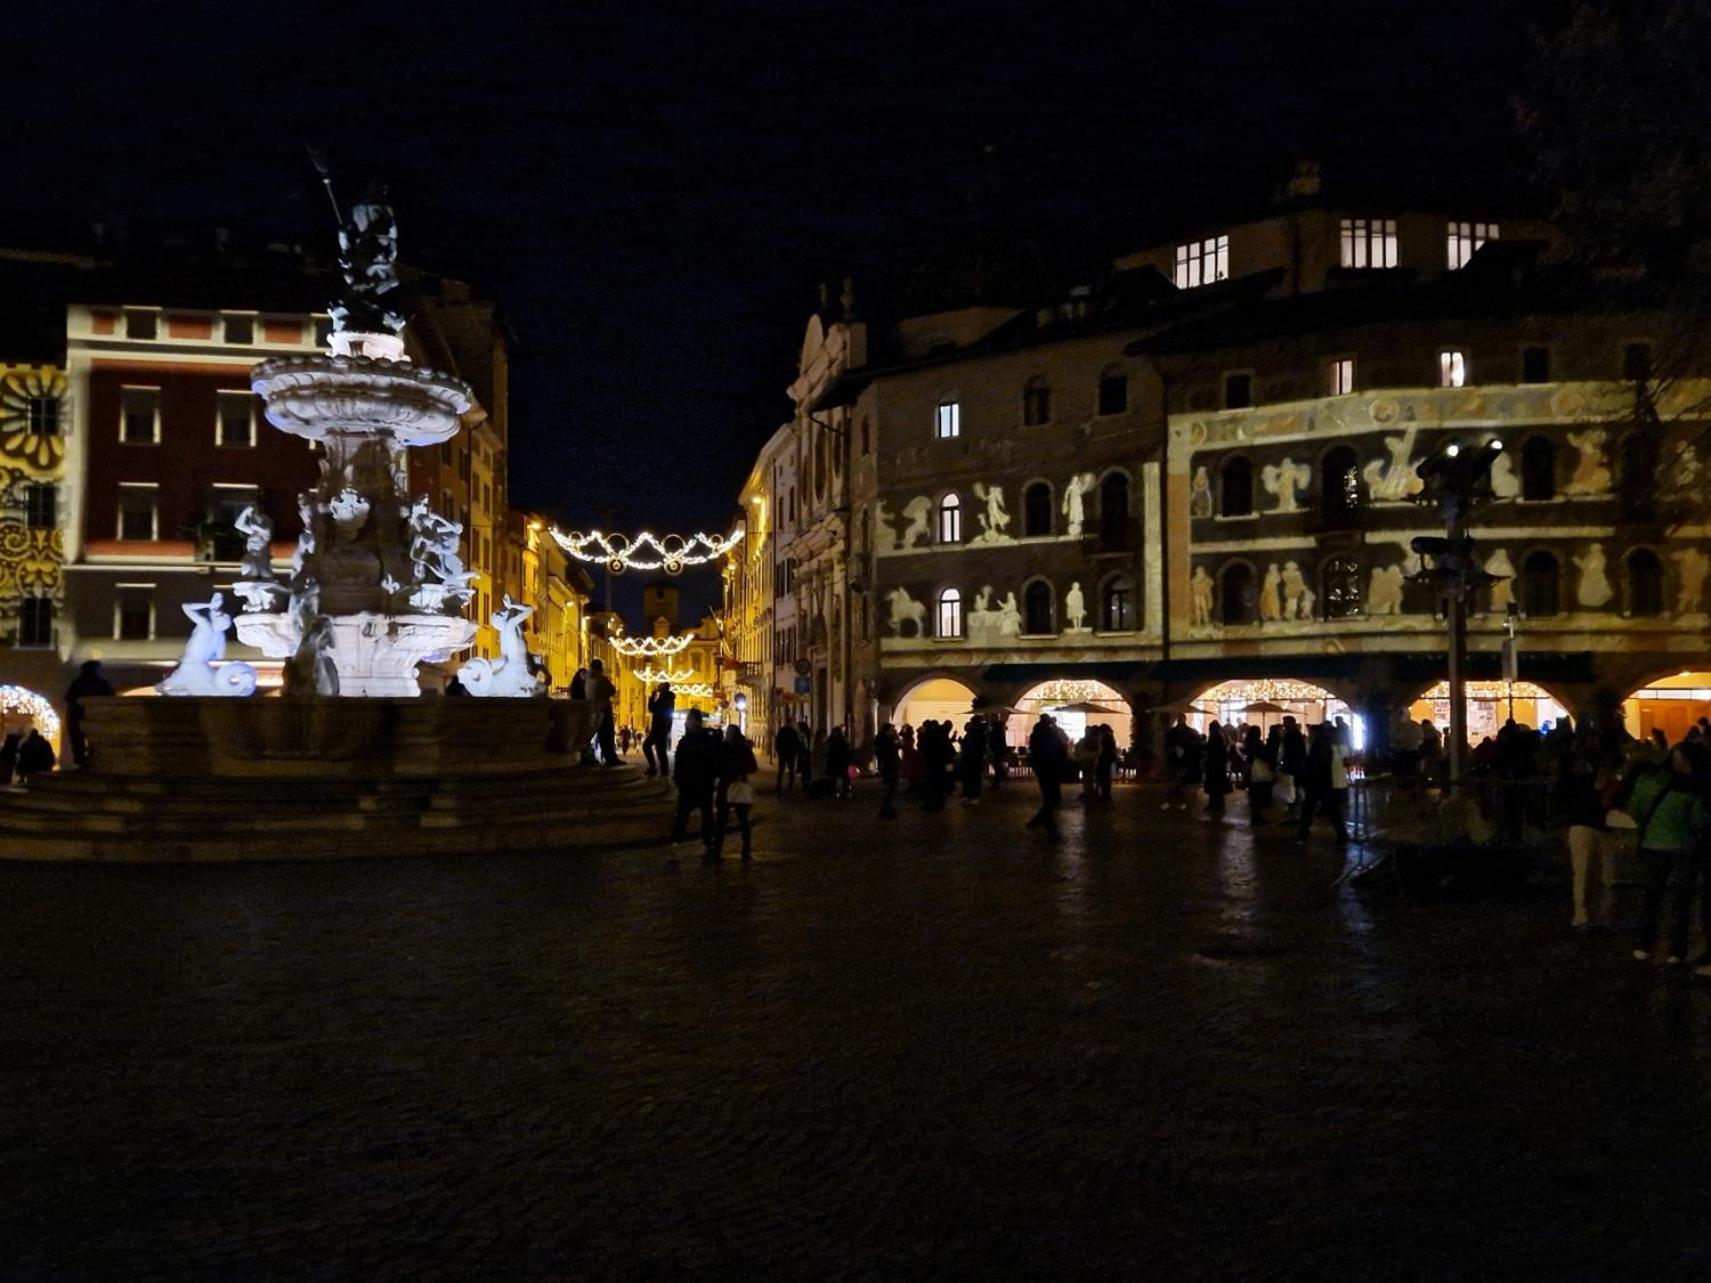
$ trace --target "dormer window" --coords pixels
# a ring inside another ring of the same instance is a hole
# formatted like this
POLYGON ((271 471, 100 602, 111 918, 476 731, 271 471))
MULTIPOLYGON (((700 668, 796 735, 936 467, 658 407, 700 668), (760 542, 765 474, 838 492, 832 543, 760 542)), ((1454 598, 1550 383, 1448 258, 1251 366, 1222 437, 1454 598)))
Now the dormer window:
POLYGON ((1229 275, 1229 236, 1221 235, 1177 246, 1175 252, 1174 283, 1178 289, 1192 289, 1227 279, 1229 275))
POLYGON ((1378 268, 1394 268, 1398 264, 1396 219, 1345 218, 1340 220, 1340 267, 1357 269, 1378 268))

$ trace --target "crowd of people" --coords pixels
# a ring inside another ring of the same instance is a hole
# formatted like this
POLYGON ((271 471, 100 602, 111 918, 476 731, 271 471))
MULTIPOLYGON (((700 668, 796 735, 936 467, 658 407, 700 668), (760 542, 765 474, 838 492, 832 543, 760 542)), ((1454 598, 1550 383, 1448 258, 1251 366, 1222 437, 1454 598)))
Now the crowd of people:
POLYGON ((1327 821, 1335 843, 1347 842, 1346 814, 1352 746, 1348 727, 1341 717, 1304 728, 1294 716, 1286 716, 1267 730, 1245 723, 1229 727, 1213 720, 1202 735, 1179 713, 1164 735, 1164 767, 1167 789, 1161 810, 1187 810, 1190 797, 1197 791, 1204 794, 1206 814, 1215 821, 1224 817, 1228 797, 1239 790, 1246 793, 1251 824, 1271 824, 1273 805, 1282 805, 1281 820, 1292 825, 1297 842, 1309 840, 1316 817, 1327 821))

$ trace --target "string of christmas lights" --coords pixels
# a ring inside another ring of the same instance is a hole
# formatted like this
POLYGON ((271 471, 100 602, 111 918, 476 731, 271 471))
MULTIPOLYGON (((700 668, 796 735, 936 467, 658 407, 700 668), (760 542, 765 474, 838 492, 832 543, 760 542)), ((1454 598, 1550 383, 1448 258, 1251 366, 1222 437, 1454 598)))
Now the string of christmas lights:
POLYGON ((689 683, 674 686, 674 693, 691 698, 711 698, 714 693, 713 687, 706 683, 689 683))
POLYGON ((609 640, 612 647, 619 654, 626 657, 668 657, 681 653, 694 639, 694 634, 686 633, 675 636, 630 638, 616 633, 609 640))
POLYGON ((674 575, 687 567, 705 564, 723 556, 741 540, 744 528, 739 524, 730 534, 719 536, 698 532, 687 537, 675 534, 661 536, 645 531, 632 537, 621 533, 562 531, 554 527, 550 532, 555 541, 571 556, 581 561, 604 564, 610 573, 617 574, 629 569, 658 570, 674 575))
POLYGON ((37 729, 46 739, 56 739, 60 731, 60 719, 49 701, 37 693, 26 688, 10 685, 0 685, 0 714, 24 714, 32 719, 37 729))
POLYGON ((695 675, 695 670, 691 668, 677 670, 655 669, 651 665, 635 671, 636 678, 646 684, 650 685, 662 683, 669 683, 675 687, 682 683, 688 683, 695 675))

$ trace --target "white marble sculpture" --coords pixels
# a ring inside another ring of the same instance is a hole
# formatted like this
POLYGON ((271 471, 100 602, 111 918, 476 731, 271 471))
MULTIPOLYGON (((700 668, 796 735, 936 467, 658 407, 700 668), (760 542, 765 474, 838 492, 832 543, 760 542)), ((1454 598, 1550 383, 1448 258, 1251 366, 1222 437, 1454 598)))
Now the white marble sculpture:
POLYGON ((1614 598, 1614 591, 1608 579, 1606 557, 1601 543, 1593 542, 1584 555, 1572 557, 1580 573, 1577 588, 1577 600, 1580 605, 1596 609, 1606 605, 1614 598))
POLYGON ((1197 566, 1191 581, 1192 605, 1192 621, 1195 626, 1206 627, 1212 624, 1214 589, 1214 582, 1204 566, 1197 566))
POLYGON ((1399 615, 1402 610, 1405 577, 1401 565, 1386 567, 1374 567, 1371 572, 1366 605, 1367 614, 1375 616, 1399 615))
POLYGON ((1682 616, 1702 614, 1704 592, 1707 576, 1711 569, 1711 558, 1698 548, 1689 547, 1673 551, 1670 556, 1677 566, 1678 588, 1676 613, 1682 616))
POLYGON ((1096 478, 1092 472, 1073 474, 1065 485, 1061 510, 1066 519, 1066 534, 1073 539, 1081 537, 1085 519, 1085 496, 1095 488, 1096 478))
POLYGON ((989 487, 980 482, 975 482, 972 488, 975 495, 984 505, 984 510, 975 514, 982 529, 970 543, 981 544, 1010 543, 1014 539, 1007 532, 1011 519, 1005 505, 1002 488, 995 485, 989 487))
POLYGON ((1076 633, 1087 632, 1085 596, 1077 580, 1070 585, 1065 597, 1065 613, 1069 631, 1076 633))
POLYGON ((1282 576, 1280 566, 1274 562, 1269 564, 1263 579, 1258 604, 1260 619, 1265 622, 1275 622, 1283 619, 1281 589, 1282 576))
POLYGON ((926 611, 925 605, 913 599, 905 588, 899 586, 890 590, 886 597, 888 608, 888 623, 893 635, 901 636, 904 623, 913 623, 917 638, 925 635, 924 623, 926 611))
POLYGON ((216 592, 207 603, 186 603, 181 608, 193 624, 178 665, 170 675, 155 687, 159 694, 173 696, 248 696, 256 690, 256 672, 249 664, 238 662, 221 665, 225 651, 225 636, 233 621, 225 611, 223 594, 216 592))
POLYGON ((360 531, 370 515, 371 503, 354 489, 347 487, 338 491, 328 503, 328 511, 334 522, 335 529, 339 538, 346 541, 353 539, 360 531))
POLYGON ((521 697, 536 694, 537 681, 530 667, 526 640, 523 633, 523 624, 534 612, 534 607, 513 602, 509 594, 503 594, 501 608, 490 615, 490 623, 499 635, 500 659, 494 660, 478 657, 467 661, 458 671, 459 680, 471 695, 482 697, 521 697))
POLYGON ((1490 586, 1490 611, 1495 614, 1507 613, 1509 607, 1514 601, 1513 593, 1515 569, 1506 550, 1498 547, 1486 560, 1482 569, 1494 578, 1490 586))
POLYGON ((244 601, 244 613, 252 613, 277 610, 287 590, 275 580, 271 560, 272 525, 270 520, 253 506, 245 506, 234 522, 234 528, 245 537, 245 550, 241 560, 239 580, 233 585, 233 592, 244 601))
POLYGON ((1190 516, 1196 518, 1206 518, 1214 515, 1214 504, 1208 468, 1202 464, 1195 471, 1192 478, 1189 505, 1190 516))
POLYGON ((1521 482, 1514 469, 1513 453, 1507 451, 1498 453, 1492 465, 1490 475, 1490 485, 1492 497, 1497 500, 1511 500, 1517 498, 1521 491, 1521 482))
POLYGON ((413 500, 409 515, 411 539, 409 555, 419 585, 411 600, 412 607, 426 611, 444 609, 448 603, 459 609, 473 594, 476 572, 465 570, 460 551, 463 524, 433 513, 425 496, 413 500))
POLYGON ((1281 578, 1283 594, 1283 611, 1282 616, 1284 620, 1311 620, 1316 596, 1308 586, 1298 564, 1288 560, 1283 566, 1281 578))
POLYGON ((1606 460, 1605 450, 1608 434, 1607 430, 1590 428, 1581 431, 1567 433, 1567 440, 1578 452, 1576 467, 1563 490, 1570 495, 1595 495, 1607 493, 1610 488, 1612 475, 1606 460))
POLYGON ((300 584, 293 605, 298 640, 296 648, 283 667, 284 694, 295 697, 336 697, 340 690, 339 675, 334 655, 334 636, 331 620, 320 611, 318 582, 310 576, 300 584))
POLYGON ((301 530, 291 563, 291 577, 294 582, 301 577, 317 549, 315 533, 317 510, 313 496, 307 492, 299 496, 299 511, 301 530))
POLYGON ((906 524, 899 537, 897 544, 899 549, 906 550, 927 544, 930 540, 932 501, 928 496, 917 496, 906 503, 902 514, 906 524))
POLYGON ((1299 512, 1298 492, 1308 484, 1311 478, 1311 468, 1305 464, 1299 464, 1288 457, 1278 464, 1265 466, 1261 472, 1262 486, 1267 493, 1276 497, 1277 503, 1272 512, 1281 514, 1299 512))
POLYGON ((1423 487, 1411 458, 1417 431, 1417 427, 1411 426, 1400 436, 1385 438, 1384 443, 1389 455, 1388 460, 1376 460, 1369 462, 1363 474, 1370 497, 1376 501, 1399 501, 1419 492, 1423 487))
POLYGON ((876 500, 873 512, 873 530, 874 550, 876 555, 890 553, 897 546, 897 534, 891 524, 893 517, 888 511, 885 500, 881 498, 876 500))

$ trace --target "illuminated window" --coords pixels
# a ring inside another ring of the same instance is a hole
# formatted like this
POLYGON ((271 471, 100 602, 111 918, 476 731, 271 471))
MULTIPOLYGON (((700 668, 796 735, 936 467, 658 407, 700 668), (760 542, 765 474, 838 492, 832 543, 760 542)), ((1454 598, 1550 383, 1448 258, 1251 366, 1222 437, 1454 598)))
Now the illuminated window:
POLYGON ((29 432, 34 435, 56 436, 60 435, 60 398, 51 396, 31 396, 28 401, 28 414, 29 432))
POLYGON ((960 436, 960 402, 953 396, 946 396, 940 400, 936 408, 935 419, 935 434, 938 439, 954 438, 960 436))
POLYGON ((51 597, 31 596, 23 599, 21 603, 17 644, 21 647, 44 647, 53 645, 55 610, 51 597))
POLYGON ((31 483, 24 487, 26 527, 32 530, 51 530, 56 526, 57 508, 57 487, 52 483, 31 483))
POLYGON ((1354 360, 1350 358, 1338 358, 1329 362, 1327 368, 1327 394, 1333 396, 1351 395, 1354 389, 1354 360))
POLYGON ((1340 221, 1340 266, 1347 268, 1393 268, 1398 265, 1396 219, 1345 218, 1340 221))
POLYGON ((1330 526, 1353 520, 1362 507, 1362 496, 1358 456, 1350 446, 1337 446, 1327 453, 1321 464, 1321 518, 1330 526))
POLYGON ((114 639, 122 641, 146 641, 154 637, 155 623, 154 584, 121 584, 116 586, 114 605, 114 639))
POLYGON ((938 517, 938 542, 942 544, 954 544, 960 542, 960 498, 953 493, 945 496, 940 502, 938 517))
POLYGON ((1221 235, 1177 246, 1175 252, 1174 284, 1180 289, 1189 289, 1211 284, 1229 278, 1229 236, 1221 235))
POLYGON ((254 396, 247 392, 223 391, 218 394, 218 416, 217 423, 218 445, 223 448, 252 448, 255 444, 254 396))
POLYGON ((1452 270, 1462 268, 1487 241, 1499 239, 1499 227, 1497 223, 1452 221, 1447 224, 1447 265, 1452 270))
POLYGON ((1051 390, 1044 378, 1038 375, 1028 380, 1024 388, 1023 407, 1023 423, 1029 426, 1038 426, 1051 422, 1051 390))
POLYGON ((1134 582, 1132 576, 1121 574, 1106 580, 1101 592, 1100 611, 1100 627, 1102 631, 1113 632, 1131 631, 1134 627, 1134 582))
POLYGON ((937 626, 936 635, 945 638, 959 638, 963 636, 963 607, 960 592, 955 588, 948 588, 941 591, 938 597, 937 626))
POLYGON ((1126 375, 1120 368, 1112 367, 1101 373, 1098 386, 1098 412, 1101 417, 1125 413, 1128 408, 1128 381, 1126 375))
POLYGON ((120 487, 118 505, 117 538, 126 541, 151 541, 157 537, 158 519, 158 488, 152 484, 123 483, 120 487))
POLYGON ((121 410, 120 439, 122 443, 132 445, 156 444, 159 440, 160 410, 160 396, 158 387, 123 387, 121 391, 121 410))
POLYGON ((1333 557, 1326 562, 1321 575, 1321 596, 1324 615, 1327 619, 1350 618, 1359 616, 1362 612, 1360 565, 1353 558, 1333 557))
POLYGON ((1464 355, 1460 350, 1442 350, 1440 354, 1440 386, 1447 388, 1459 388, 1466 385, 1466 365, 1464 355))

